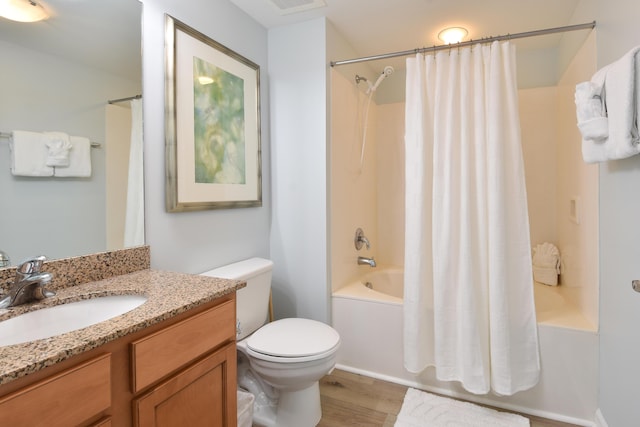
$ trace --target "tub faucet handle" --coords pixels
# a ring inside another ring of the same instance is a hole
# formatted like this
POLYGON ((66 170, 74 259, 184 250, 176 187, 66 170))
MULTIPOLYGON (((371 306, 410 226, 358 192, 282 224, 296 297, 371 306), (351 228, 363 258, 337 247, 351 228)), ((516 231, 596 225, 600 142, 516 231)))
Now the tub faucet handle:
POLYGON ((358 250, 362 249, 362 246, 365 245, 368 251, 370 248, 370 244, 369 240, 365 237, 363 230, 361 228, 357 228, 354 239, 354 243, 356 250, 358 250))

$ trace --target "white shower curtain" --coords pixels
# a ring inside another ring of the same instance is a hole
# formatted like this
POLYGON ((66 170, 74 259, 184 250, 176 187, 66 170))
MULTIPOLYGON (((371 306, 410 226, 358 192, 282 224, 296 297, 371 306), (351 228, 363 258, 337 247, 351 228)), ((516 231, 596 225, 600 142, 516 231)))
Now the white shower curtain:
POLYGON ((128 185, 125 219, 124 244, 125 248, 144 244, 144 192, 143 169, 143 139, 142 122, 143 118, 142 109, 142 101, 138 98, 131 101, 131 137, 129 162, 128 185))
POLYGON ((406 153, 406 197, 404 339, 405 367, 413 373, 434 365, 439 381, 460 381, 465 389, 476 394, 494 393, 508 395, 534 386, 538 380, 540 367, 536 319, 534 305, 528 215, 520 137, 514 47, 508 43, 496 43, 440 51, 435 55, 418 55, 407 60, 405 137, 406 153))

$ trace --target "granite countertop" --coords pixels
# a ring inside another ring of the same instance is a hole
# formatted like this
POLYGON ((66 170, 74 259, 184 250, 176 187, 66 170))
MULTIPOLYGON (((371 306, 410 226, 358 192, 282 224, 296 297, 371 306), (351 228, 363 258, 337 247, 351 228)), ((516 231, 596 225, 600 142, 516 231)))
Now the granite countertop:
POLYGON ((245 286, 244 282, 197 275, 151 270, 142 270, 136 272, 58 290, 56 295, 39 302, 9 309, 0 309, 0 320, 4 320, 29 311, 62 303, 103 296, 136 294, 148 297, 145 303, 129 312, 106 321, 78 330, 53 337, 21 344, 0 347, 0 384, 4 384, 99 346, 167 319, 237 290, 245 286))

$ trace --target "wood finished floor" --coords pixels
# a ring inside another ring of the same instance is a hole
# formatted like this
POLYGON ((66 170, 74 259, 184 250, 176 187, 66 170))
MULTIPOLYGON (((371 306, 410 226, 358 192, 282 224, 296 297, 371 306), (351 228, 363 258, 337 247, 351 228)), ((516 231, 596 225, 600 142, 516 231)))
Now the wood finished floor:
MULTIPOLYGON (((392 427, 400 410, 407 387, 335 369, 332 374, 324 377, 320 382, 320 390, 323 415, 318 427, 371 426, 392 427)), ((525 415, 531 422, 531 427, 578 427, 573 425, 525 415)))

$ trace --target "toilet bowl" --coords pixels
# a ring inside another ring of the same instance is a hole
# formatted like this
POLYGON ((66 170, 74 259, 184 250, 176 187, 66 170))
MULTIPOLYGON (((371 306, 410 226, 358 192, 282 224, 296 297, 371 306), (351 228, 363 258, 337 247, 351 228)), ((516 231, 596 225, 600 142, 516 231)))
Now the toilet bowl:
POLYGON ((255 426, 272 427, 311 427, 317 425, 321 418, 319 380, 334 369, 337 350, 340 344, 340 336, 333 328, 319 321, 297 318, 288 318, 267 323, 272 262, 257 257, 203 273, 210 276, 246 281, 248 286, 237 291, 237 316, 238 386, 254 395, 253 421, 255 426))

